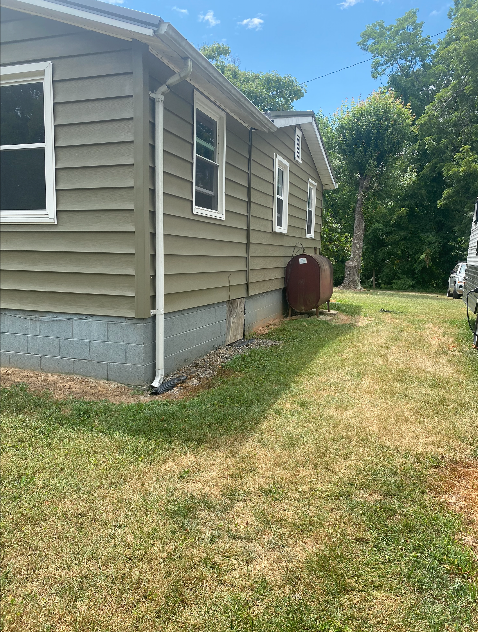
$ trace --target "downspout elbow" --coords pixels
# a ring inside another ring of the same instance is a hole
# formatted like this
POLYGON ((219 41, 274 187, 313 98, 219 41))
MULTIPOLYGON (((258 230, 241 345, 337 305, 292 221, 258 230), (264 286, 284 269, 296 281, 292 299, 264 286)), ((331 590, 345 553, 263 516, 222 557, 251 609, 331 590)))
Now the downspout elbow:
POLYGON ((169 92, 171 87, 189 78, 192 72, 192 61, 190 58, 186 58, 184 68, 180 71, 173 75, 161 86, 153 93, 150 93, 150 96, 154 99, 159 99, 167 93, 169 92))

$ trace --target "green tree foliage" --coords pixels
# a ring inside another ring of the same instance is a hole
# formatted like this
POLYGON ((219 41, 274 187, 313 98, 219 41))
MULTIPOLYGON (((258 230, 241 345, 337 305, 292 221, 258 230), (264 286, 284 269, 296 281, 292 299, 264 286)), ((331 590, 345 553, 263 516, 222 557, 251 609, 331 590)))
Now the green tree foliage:
POLYGON ((453 214, 455 221, 454 233, 458 239, 469 231, 469 224, 474 200, 478 193, 478 0, 465 2, 457 2, 452 13, 455 17, 449 31, 438 49, 436 56, 437 77, 441 88, 425 113, 418 122, 422 160, 425 164, 424 176, 441 179, 442 185, 437 202, 439 206, 453 214))
POLYGON ((373 59, 371 74, 374 79, 387 75, 388 79, 388 87, 393 90, 405 103, 410 103, 415 114, 422 114, 426 106, 433 98, 435 90, 431 78, 433 74, 432 60, 435 48, 429 36, 424 36, 422 31, 424 22, 417 22, 417 8, 409 11, 393 24, 387 25, 381 20, 367 26, 361 34, 361 38, 358 44, 361 49, 371 54, 373 59))
POLYGON ((280 111, 293 109, 293 103, 304 96, 306 90, 304 85, 300 84, 296 78, 290 75, 283 76, 276 72, 257 72, 241 70, 237 59, 231 57, 231 50, 227 45, 216 42, 210 45, 205 45, 200 48, 200 52, 234 85, 261 111, 280 111))

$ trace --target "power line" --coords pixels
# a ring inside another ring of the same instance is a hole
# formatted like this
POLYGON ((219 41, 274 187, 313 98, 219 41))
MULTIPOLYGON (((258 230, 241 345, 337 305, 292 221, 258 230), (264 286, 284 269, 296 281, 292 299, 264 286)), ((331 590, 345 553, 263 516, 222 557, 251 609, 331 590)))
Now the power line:
MULTIPOLYGON (((363 60, 350 65, 339 69, 314 78, 309 80, 304 81, 303 83, 308 83, 337 73, 342 71, 373 60, 373 57, 368 59, 363 60)), ((447 29, 428 37, 435 37, 443 33, 449 32, 447 29)))
POLYGON ((373 60, 373 58, 369 58, 353 64, 331 72, 325 74, 306 81, 303 83, 308 83, 325 77, 342 71, 353 67, 373 60))

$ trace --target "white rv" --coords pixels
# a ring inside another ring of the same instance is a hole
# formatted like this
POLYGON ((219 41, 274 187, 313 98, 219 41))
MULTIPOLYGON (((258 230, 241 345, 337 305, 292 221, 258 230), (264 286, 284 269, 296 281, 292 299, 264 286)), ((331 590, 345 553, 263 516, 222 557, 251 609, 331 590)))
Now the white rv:
POLYGON ((463 299, 467 306, 467 315, 475 314, 477 315, 473 329, 474 333, 473 343, 475 348, 478 348, 478 198, 476 199, 471 229, 464 286, 463 299))

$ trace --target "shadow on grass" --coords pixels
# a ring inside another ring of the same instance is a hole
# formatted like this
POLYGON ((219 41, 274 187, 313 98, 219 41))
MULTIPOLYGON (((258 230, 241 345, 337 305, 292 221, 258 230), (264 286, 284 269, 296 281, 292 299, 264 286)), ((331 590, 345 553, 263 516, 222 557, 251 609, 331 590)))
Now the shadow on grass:
MULTIPOLYGON (((211 442, 225 436, 241 436, 251 432, 274 402, 292 387, 295 379, 322 352, 355 329, 353 324, 340 325, 311 318, 287 321, 267 336, 282 342, 281 346, 253 350, 236 358, 227 366, 235 372, 232 377, 217 377, 215 387, 189 400, 170 401, 160 400, 144 403, 118 405, 107 402, 94 402, 79 400, 56 401, 49 393, 38 394, 29 392, 25 385, 2 389, 1 403, 4 413, 21 414, 35 419, 42 427, 42 433, 53 431, 57 425, 111 435, 124 435, 142 438, 150 442, 152 448, 165 443, 201 444, 211 442)), ((360 314, 361 308, 356 305, 339 305, 341 312, 355 316, 360 314)))

